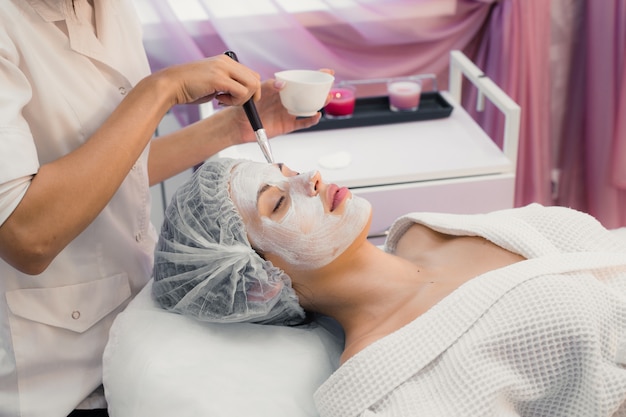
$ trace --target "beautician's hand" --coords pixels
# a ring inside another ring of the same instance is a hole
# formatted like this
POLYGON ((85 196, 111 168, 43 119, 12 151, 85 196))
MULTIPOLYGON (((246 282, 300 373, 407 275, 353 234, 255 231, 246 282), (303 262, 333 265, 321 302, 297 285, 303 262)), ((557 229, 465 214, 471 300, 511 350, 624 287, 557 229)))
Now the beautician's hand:
POLYGON ((172 105, 207 102, 215 97, 221 104, 238 106, 243 104, 252 97, 257 101, 261 96, 261 89, 260 74, 224 55, 219 55, 197 61, 169 67, 157 72, 151 76, 163 81, 159 83, 171 93, 172 105))
MULTIPOLYGON (((261 99, 255 103, 265 130, 269 138, 285 134, 293 131, 310 127, 318 123, 321 116, 319 112, 314 116, 303 118, 297 118, 287 112, 280 100, 279 91, 283 86, 273 79, 262 82, 261 91, 261 99)), ((242 133, 242 138, 244 142, 254 142, 256 138, 243 111, 241 111, 237 121, 239 127, 242 133)), ((321 71, 333 74, 334 72, 328 69, 322 69, 321 71)), ((325 105, 329 102, 331 97, 329 93, 325 105)))

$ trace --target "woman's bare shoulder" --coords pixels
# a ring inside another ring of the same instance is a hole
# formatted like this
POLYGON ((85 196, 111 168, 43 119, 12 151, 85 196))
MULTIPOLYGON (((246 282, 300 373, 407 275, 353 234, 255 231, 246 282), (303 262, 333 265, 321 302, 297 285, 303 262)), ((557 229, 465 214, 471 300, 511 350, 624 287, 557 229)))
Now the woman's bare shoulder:
POLYGON ((431 250, 445 242, 450 240, 452 236, 443 234, 432 229, 425 225, 418 223, 413 223, 398 240, 396 245, 396 249, 394 253, 398 256, 409 259, 416 253, 422 253, 431 250))

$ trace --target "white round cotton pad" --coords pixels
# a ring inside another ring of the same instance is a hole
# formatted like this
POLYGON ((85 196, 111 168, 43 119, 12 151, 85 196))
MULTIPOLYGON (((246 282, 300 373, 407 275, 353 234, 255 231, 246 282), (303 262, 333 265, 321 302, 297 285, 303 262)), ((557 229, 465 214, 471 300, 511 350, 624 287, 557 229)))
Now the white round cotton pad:
POLYGON ((347 152, 342 151, 322 156, 318 161, 318 163, 322 168, 329 169, 339 169, 347 167, 351 162, 351 155, 347 152))

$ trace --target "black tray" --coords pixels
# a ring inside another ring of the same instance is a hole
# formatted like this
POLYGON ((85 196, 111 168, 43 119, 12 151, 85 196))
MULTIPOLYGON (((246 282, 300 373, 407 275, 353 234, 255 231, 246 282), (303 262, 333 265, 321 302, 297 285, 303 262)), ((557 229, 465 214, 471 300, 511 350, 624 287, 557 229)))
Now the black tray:
POLYGON ((384 124, 437 119, 448 117, 451 113, 453 108, 441 95, 440 92, 425 92, 421 94, 420 103, 419 107, 416 111, 398 112, 394 112, 389 109, 389 100, 387 96, 357 98, 353 115, 349 118, 328 118, 322 110, 323 115, 318 124, 306 129, 298 130, 297 132, 368 126, 384 124))

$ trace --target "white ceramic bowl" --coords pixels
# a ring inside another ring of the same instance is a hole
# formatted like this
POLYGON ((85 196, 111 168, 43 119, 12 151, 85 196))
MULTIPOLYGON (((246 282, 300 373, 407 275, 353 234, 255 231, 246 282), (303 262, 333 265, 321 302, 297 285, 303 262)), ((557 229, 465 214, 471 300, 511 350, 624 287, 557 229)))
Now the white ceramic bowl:
POLYGON ((306 117, 315 115, 324 105, 329 92, 334 82, 334 76, 327 73, 315 70, 286 70, 274 73, 276 80, 285 82, 285 86, 280 91, 280 96, 282 104, 291 115, 306 117))

